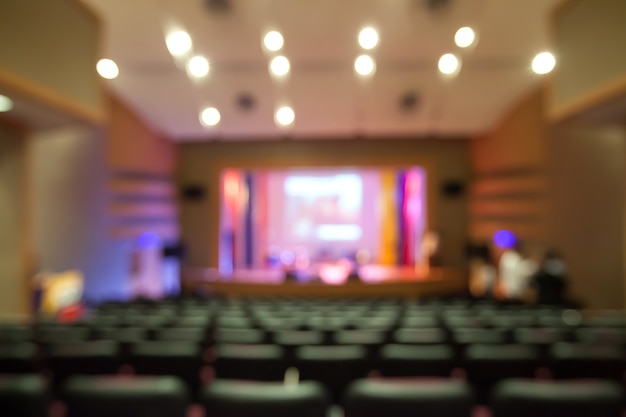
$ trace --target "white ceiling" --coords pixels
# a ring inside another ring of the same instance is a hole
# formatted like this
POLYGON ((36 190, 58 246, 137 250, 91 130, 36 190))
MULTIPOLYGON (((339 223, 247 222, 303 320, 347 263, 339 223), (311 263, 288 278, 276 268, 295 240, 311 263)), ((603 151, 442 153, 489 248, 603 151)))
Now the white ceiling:
POLYGON ((462 136, 478 133, 490 128, 516 99, 539 83, 541 77, 530 73, 530 63, 535 54, 547 48, 547 15, 559 0, 455 0, 449 8, 433 12, 427 9, 423 0, 230 0, 231 10, 224 14, 206 8, 206 0, 83 0, 104 18, 105 30, 105 56, 114 59, 120 67, 120 77, 107 83, 149 123, 175 140, 283 138, 324 138, 427 135, 462 136), (168 52, 164 35, 173 27, 183 28, 192 36, 194 53, 206 56, 212 66, 208 78, 194 82, 168 52), (358 31, 365 26, 372 26, 379 30, 380 44, 371 54, 377 62, 376 74, 368 79, 359 78, 352 69, 355 58, 364 52, 357 43, 358 31), (284 35, 285 45, 281 52, 291 61, 291 71, 286 80, 276 80, 269 75, 268 64, 271 57, 262 47, 262 37, 269 30, 278 30, 284 35), (438 74, 437 65, 438 57, 447 52, 458 53, 463 63, 460 73, 454 79, 445 79, 438 74), (457 49, 453 40, 456 29, 466 25, 474 27, 480 37, 477 46, 468 50, 457 49), (275 127, 273 114, 280 104, 289 104, 296 113, 296 122, 289 129, 275 127), (219 125, 212 128, 202 126, 198 117, 200 110, 207 106, 218 107, 222 117, 219 125), (422 100, 412 112, 401 111, 399 97, 408 90, 418 93, 422 100), (246 112, 237 107, 236 100, 240 93, 250 93, 256 100, 255 109, 246 112))

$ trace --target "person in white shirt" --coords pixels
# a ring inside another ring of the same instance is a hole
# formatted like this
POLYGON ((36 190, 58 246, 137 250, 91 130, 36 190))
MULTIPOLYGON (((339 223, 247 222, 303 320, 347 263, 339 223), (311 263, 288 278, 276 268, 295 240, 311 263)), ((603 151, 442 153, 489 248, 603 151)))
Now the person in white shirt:
POLYGON ((506 300, 517 302, 521 301, 526 294, 528 290, 531 276, 535 273, 537 266, 533 260, 525 258, 522 254, 519 243, 516 243, 514 246, 504 252, 501 256, 499 263, 499 277, 502 294, 506 300))

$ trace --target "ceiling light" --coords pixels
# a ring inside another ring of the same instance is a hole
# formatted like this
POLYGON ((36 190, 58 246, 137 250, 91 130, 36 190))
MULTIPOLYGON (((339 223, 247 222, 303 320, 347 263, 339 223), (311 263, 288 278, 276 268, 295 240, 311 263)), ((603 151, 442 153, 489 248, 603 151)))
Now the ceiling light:
POLYGON ((119 74, 119 70, 117 64, 113 60, 109 59, 102 59, 98 61, 96 68, 98 73, 102 77, 106 79, 115 79, 119 74))
POLYGON ((543 75, 549 73, 555 68, 556 60, 553 54, 549 52, 543 52, 536 55, 532 62, 532 70, 537 74, 543 75))
POLYGON ((208 126, 215 126, 220 122, 221 116, 219 112, 216 108, 212 107, 207 107, 201 112, 200 116, 200 120, 203 125, 208 126))
POLYGON ((461 27, 456 33, 454 39, 457 46, 461 48, 466 48, 472 45, 476 39, 476 35, 473 29, 469 27, 461 27))
POLYGON ((273 58, 270 64, 270 70, 274 75, 279 76, 283 76, 288 73, 290 69, 290 65, 289 61, 286 57, 282 56, 278 56, 273 58))
POLYGON ((460 62, 458 58, 452 54, 448 53, 445 54, 439 59, 438 64, 439 71, 443 74, 448 75, 452 75, 459 71, 460 66, 460 62))
POLYGON ((9 97, 2 95, 0 95, 0 112, 6 112, 10 111, 13 107, 13 102, 9 97))
POLYGON ((187 69, 190 75, 197 78, 201 78, 206 76, 209 71, 209 64, 206 58, 199 56, 195 56, 190 59, 187 65, 187 69))
POLYGON ((265 36, 263 42, 266 49, 270 51, 277 51, 281 49, 284 45, 284 41, 283 37, 280 32, 274 31, 269 31, 265 36))
POLYGON ((379 41, 379 37, 377 31, 370 27, 366 27, 360 31, 358 39, 361 47, 367 50, 372 49, 377 46, 379 41))
POLYGON ((278 125, 285 126, 291 125, 295 119, 295 114, 292 108, 287 106, 285 106, 278 109, 275 114, 275 120, 278 125))
POLYGON ((374 72, 375 68, 375 62, 370 56, 366 55, 360 55, 355 61, 354 67, 356 72, 361 75, 365 76, 370 75, 374 72))
POLYGON ((183 55, 190 51, 192 47, 192 42, 191 38, 187 32, 183 31, 176 31, 169 34, 166 38, 166 44, 169 51, 173 56, 178 57, 183 55))

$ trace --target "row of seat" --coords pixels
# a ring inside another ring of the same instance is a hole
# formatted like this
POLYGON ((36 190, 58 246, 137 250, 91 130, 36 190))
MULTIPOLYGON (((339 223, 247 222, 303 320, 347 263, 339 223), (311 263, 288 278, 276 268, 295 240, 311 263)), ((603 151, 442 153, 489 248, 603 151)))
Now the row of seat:
POLYGON ((540 370, 548 370, 557 379, 598 378, 622 381, 625 363, 623 352, 612 347, 561 343, 553 346, 548 357, 544 358, 536 346, 519 344, 505 345, 471 344, 460 355, 449 345, 409 345, 389 344, 375 350, 356 345, 330 346, 304 345, 290 350, 278 345, 234 344, 220 344, 206 353, 196 343, 180 342, 149 342, 133 344, 126 356, 117 342, 107 341, 65 343, 53 345, 43 360, 34 345, 18 343, 0 346, 0 374, 14 374, 51 371, 56 387, 70 376, 85 374, 90 375, 117 374, 126 365, 130 365, 137 375, 174 375, 185 381, 191 390, 195 391, 200 383, 207 380, 206 372, 213 370, 216 378, 280 381, 289 367, 297 368, 304 379, 322 382, 338 398, 349 383, 356 379, 365 377, 374 372, 390 377, 451 377, 457 369, 463 370, 468 380, 484 399, 495 382, 512 377, 534 378, 540 370))
MULTIPOLYGON (((66 409, 66 417, 132 417, 141 416, 162 417, 185 417, 190 403, 190 398, 184 386, 176 378, 166 377, 139 378, 78 377, 68 380, 61 393, 66 409)), ((342 400, 346 417, 378 417, 386 415, 397 417, 469 417, 475 403, 471 387, 462 381, 401 382, 397 381, 363 379, 351 384, 342 400)), ((560 415, 571 417, 620 417, 622 412, 623 398, 620 387, 611 382, 603 381, 568 383, 542 382, 522 380, 507 380, 497 386, 490 400, 493 417, 552 417, 560 415)), ((217 381, 202 388, 199 401, 207 417, 293 417, 327 417, 330 405, 329 397, 324 387, 314 382, 290 383, 263 383, 232 381, 217 381)), ((4 417, 43 417, 48 415, 49 396, 43 379, 35 375, 0 379, 0 409, 4 417)))

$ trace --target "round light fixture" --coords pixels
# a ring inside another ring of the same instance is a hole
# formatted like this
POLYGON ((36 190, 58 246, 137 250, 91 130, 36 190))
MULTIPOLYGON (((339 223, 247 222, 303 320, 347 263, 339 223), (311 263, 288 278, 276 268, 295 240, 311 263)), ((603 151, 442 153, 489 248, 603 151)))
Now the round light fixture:
POLYGON ((372 75, 375 70, 376 66, 374 60, 370 56, 366 55, 360 55, 355 61, 354 67, 356 72, 360 75, 365 76, 372 75))
POLYGON ((0 112, 6 112, 10 111, 13 107, 14 103, 13 102, 9 97, 2 95, 0 95, 0 112))
POLYGON ((532 62, 532 70, 537 74, 541 75, 550 73, 554 68, 556 64, 556 60, 553 54, 549 52, 543 52, 536 55, 532 62))
POLYGON ((294 122, 295 118, 295 114, 292 108, 287 106, 283 106, 278 109, 275 114, 275 120, 278 125, 285 126, 289 126, 294 122))
POLYGON ((166 37, 166 44, 169 51, 173 56, 178 57, 183 55, 190 51, 192 47, 192 41, 190 36, 187 32, 179 30, 171 33, 166 37))
POLYGON ((473 29, 469 27, 461 27, 456 31, 454 39, 456 45, 461 48, 466 48, 474 44, 476 39, 476 35, 473 29))
POLYGON ((289 61, 286 57, 282 56, 277 56, 271 60, 270 65, 270 69, 271 73, 277 76, 283 76, 288 73, 290 69, 290 65, 289 61))
POLYGON ((202 56, 195 56, 190 59, 187 65, 187 69, 189 74, 194 77, 199 78, 205 77, 209 71, 209 64, 206 58, 202 56))
POLYGON ((201 111, 200 120, 203 125, 208 126, 215 126, 220 122, 221 116, 219 112, 216 108, 212 107, 208 107, 201 111))
POLYGON ((378 33, 374 28, 370 27, 366 27, 360 31, 358 39, 360 46, 364 49, 369 50, 374 48, 378 45, 379 41, 379 37, 378 33))
POLYGON ((280 32, 276 31, 270 31, 264 36, 263 43, 266 49, 270 51, 277 51, 281 49, 284 45, 284 41, 283 37, 280 32))
POLYGON ((98 73, 102 77, 106 79, 115 79, 119 74, 119 69, 117 65, 113 60, 109 59, 102 59, 98 61, 96 68, 98 73))
POLYGON ((439 71, 443 74, 448 75, 452 75, 458 72, 460 68, 460 61, 454 54, 448 53, 445 54, 439 59, 438 64, 439 71))

